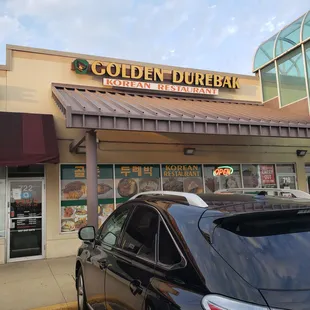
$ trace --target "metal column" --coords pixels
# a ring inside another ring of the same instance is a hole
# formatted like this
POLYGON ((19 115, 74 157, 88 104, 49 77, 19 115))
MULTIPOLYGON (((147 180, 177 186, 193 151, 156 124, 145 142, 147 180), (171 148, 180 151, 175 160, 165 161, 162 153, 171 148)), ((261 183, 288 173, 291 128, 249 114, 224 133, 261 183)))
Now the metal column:
POLYGON ((87 203, 88 221, 87 219, 88 225, 93 225, 97 231, 98 225, 98 195, 97 186, 98 182, 97 171, 97 152, 96 131, 90 131, 86 133, 86 163, 87 185, 87 203))

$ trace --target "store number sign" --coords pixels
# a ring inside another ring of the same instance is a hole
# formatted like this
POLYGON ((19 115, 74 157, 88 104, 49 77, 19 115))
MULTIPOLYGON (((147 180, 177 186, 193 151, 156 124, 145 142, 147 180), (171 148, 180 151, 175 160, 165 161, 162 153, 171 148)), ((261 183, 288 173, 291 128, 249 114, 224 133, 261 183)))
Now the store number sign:
POLYGON ((288 183, 288 184, 292 183, 291 177, 283 177, 282 179, 284 183, 288 183))

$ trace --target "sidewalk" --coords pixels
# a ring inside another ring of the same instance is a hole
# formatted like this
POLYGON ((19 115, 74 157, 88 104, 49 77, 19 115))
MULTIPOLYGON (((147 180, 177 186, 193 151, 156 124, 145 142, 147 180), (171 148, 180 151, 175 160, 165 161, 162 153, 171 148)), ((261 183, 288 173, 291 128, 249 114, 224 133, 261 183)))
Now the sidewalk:
MULTIPOLYGON (((23 262, 0 265, 0 292, 1 310, 27 310, 60 304, 64 305, 56 309, 75 309, 72 305, 76 300, 76 295, 74 277, 75 257, 61 258, 23 262)), ((48 309, 55 309, 57 308, 45 308, 48 309)))

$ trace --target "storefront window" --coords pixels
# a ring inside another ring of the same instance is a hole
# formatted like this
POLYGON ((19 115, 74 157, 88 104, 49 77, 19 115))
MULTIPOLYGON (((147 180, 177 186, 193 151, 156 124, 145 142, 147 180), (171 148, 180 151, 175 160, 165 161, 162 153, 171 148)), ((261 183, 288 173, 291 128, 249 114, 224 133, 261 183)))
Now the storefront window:
MULTIPOLYGON (((296 188, 296 181, 295 166, 291 164, 215 164, 211 165, 191 164, 164 164, 160 165, 115 165, 115 172, 112 165, 98 165, 98 216, 99 226, 104 222, 114 209, 135 195, 142 192, 160 190, 186 192, 199 194, 204 192, 209 193, 224 189, 243 188, 275 188, 279 186, 283 188, 296 188)), ((87 224, 87 194, 86 165, 61 165, 61 232, 75 232, 87 224)), ((1 224, 4 228, 4 221, 0 222, 1 231, 1 224)))
POLYGON ((293 164, 278 164, 276 165, 277 169, 277 173, 295 173, 295 165, 293 164))
POLYGON ((131 197, 141 192, 152 191, 156 191, 161 189, 160 174, 160 165, 115 165, 115 174, 116 198, 116 202, 117 206, 121 203, 125 202, 131 197))
MULTIPOLYGON (((69 232, 76 231, 87 224, 87 193, 86 170, 86 165, 61 165, 61 232, 69 232)), ((98 225, 101 225, 114 209, 114 192, 113 169, 113 165, 98 165, 98 225)))
POLYGON ((193 165, 181 164, 167 164, 162 166, 163 190, 168 191, 173 191, 194 193, 198 194, 204 191, 203 185, 202 170, 202 165, 198 165, 194 164, 193 165))
POLYGON ((253 188, 260 187, 260 181, 259 174, 258 165, 242 165, 242 174, 244 186, 246 188, 253 188))
POLYGON ((5 236, 5 218, 6 212, 5 214, 6 207, 5 209, 6 204, 6 200, 5 189, 6 189, 5 182, 5 169, 4 167, 0 167, 0 238, 5 236))
POLYGON ((206 193, 214 192, 221 189, 240 188, 242 187, 241 177, 240 170, 240 165, 205 165, 204 168, 205 181, 205 185, 206 193))
POLYGON ((275 169, 274 165, 263 164, 261 165, 242 165, 242 171, 243 183, 245 188, 260 188, 258 187, 267 188, 276 188, 277 186, 276 178, 275 169))

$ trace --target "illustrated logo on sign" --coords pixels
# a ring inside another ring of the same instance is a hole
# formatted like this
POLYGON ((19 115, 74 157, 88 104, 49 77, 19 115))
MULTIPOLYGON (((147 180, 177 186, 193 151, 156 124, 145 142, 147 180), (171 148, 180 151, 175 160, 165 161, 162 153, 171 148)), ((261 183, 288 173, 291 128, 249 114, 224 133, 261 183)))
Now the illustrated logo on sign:
POLYGON ((22 192, 21 194, 21 198, 24 199, 30 199, 32 197, 32 193, 30 192, 22 192))
POLYGON ((76 59, 73 63, 74 69, 77 74, 87 74, 89 66, 89 64, 87 60, 83 59, 76 59))
POLYGON ((232 167, 228 166, 221 166, 219 167, 213 171, 213 176, 227 176, 232 175, 234 170, 233 169, 232 167))

